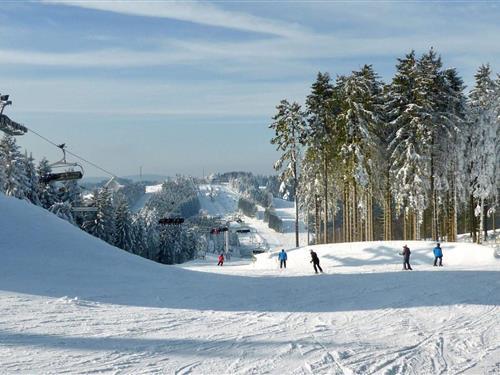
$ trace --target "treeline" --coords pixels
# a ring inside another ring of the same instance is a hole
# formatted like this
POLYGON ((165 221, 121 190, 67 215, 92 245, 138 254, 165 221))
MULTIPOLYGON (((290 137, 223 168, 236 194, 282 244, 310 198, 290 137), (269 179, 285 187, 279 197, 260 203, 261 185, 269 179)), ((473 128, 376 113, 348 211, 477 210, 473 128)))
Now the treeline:
POLYGON ((313 225, 317 242, 353 241, 432 238, 455 241, 459 224, 473 236, 474 241, 481 242, 489 216, 494 228, 496 208, 499 202, 500 160, 500 78, 493 78, 489 65, 480 66, 475 76, 475 85, 466 96, 463 80, 454 68, 444 68, 440 57, 432 49, 418 58, 413 51, 398 60, 395 74, 390 83, 383 83, 370 64, 348 75, 337 76, 334 82, 328 73, 318 73, 303 108, 298 104, 282 100, 270 126, 276 133, 271 141, 282 154, 275 166, 284 185, 291 187, 307 221, 313 225))
POLYGON ((132 213, 129 207, 139 199, 144 192, 144 184, 119 179, 120 186, 113 184, 105 184, 100 187, 95 186, 93 192, 85 192, 76 181, 56 182, 43 182, 43 178, 52 172, 49 162, 44 158, 36 165, 32 156, 21 152, 13 136, 5 135, 0 142, 0 191, 9 196, 27 200, 50 211, 92 235, 124 250, 155 261, 168 264, 181 263, 194 258, 200 253, 204 253, 207 248, 208 230, 204 222, 194 216, 199 212, 200 207, 193 181, 187 178, 178 177, 164 183, 161 192, 155 194, 144 208, 139 213, 132 213), (159 219, 170 216, 181 216, 187 219, 183 225, 159 225, 159 219), (92 208, 92 211, 83 211, 82 208, 92 208))

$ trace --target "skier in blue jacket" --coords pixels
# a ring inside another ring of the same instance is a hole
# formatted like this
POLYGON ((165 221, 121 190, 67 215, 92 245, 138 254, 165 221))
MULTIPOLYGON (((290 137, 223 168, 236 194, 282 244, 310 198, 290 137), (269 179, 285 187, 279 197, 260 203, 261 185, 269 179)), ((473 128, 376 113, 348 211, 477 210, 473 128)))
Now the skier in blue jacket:
POLYGON ((278 258, 280 261, 280 268, 286 268, 287 254, 283 248, 279 254, 278 253, 278 258))
POLYGON ((442 259, 443 255, 441 247, 440 248, 440 243, 437 243, 436 247, 433 250, 434 255, 435 257, 434 262, 434 266, 437 266, 437 264, 439 258, 439 266, 442 266, 442 259))

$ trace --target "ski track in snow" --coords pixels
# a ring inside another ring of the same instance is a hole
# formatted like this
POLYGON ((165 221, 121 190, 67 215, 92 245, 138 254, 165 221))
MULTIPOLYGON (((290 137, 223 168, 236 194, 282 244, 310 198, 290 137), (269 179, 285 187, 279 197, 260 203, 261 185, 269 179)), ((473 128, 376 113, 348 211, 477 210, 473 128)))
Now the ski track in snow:
MULTIPOLYGON (((161 286, 161 279, 152 278, 151 290, 144 290, 121 284, 120 274, 101 282, 119 281, 115 286, 91 291, 80 289, 81 277, 77 269, 63 270, 68 287, 52 284, 42 293, 27 293, 37 289, 29 283, 20 291, 12 287, 12 280, 23 283, 8 267, 24 262, 9 257, 0 268, 0 374, 103 374, 295 374, 500 374, 500 282, 493 272, 499 272, 498 259, 484 264, 481 259, 466 265, 445 256, 446 268, 438 269, 428 266, 425 245, 410 244, 415 258, 413 272, 400 272, 401 264, 388 243, 368 244, 363 251, 352 244, 334 248, 316 247, 327 275, 314 277, 306 249, 289 251, 289 269, 280 271, 273 252, 259 255, 257 262, 238 260, 217 268, 210 259, 167 268, 172 271, 187 272, 193 278, 213 273, 217 280, 210 289, 201 284, 179 287, 170 278, 161 286), (429 286, 422 273, 444 283, 429 286), (455 274, 467 278, 467 271, 476 275, 463 280, 453 278, 455 274), (75 291, 58 297, 59 290, 75 291), (193 299, 199 302, 199 308, 191 308, 193 299), (409 284, 406 290, 394 280, 409 284), (168 293, 178 288, 178 294, 168 293)), ((247 220, 274 249, 294 247, 294 235, 275 233, 258 219, 247 220)), ((215 201, 205 201, 205 208, 219 215, 235 208, 235 193, 221 186, 215 201)), ((153 274, 161 271, 166 276, 164 267, 133 259, 127 264, 124 260, 125 273, 138 283, 151 276, 139 273, 139 280, 130 267, 134 265, 153 274)), ((0 253, 10 249, 7 239, 0 239, 0 253)), ((102 246, 101 252, 110 250, 94 240, 87 245, 102 246)), ((0 218, 0 227, 8 225, 0 218)))

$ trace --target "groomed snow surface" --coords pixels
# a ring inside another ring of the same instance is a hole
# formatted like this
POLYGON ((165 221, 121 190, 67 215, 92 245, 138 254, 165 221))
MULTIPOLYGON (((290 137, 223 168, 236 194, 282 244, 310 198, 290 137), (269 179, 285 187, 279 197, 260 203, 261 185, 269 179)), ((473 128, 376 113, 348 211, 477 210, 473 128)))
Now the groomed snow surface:
POLYGON ((218 268, 211 257, 180 266, 160 265, 124 252, 88 235, 44 210, 22 201, 0 195, 0 374, 74 373, 259 374, 496 374, 500 373, 500 261, 494 257, 491 249, 471 244, 444 244, 444 267, 432 267, 431 243, 409 241, 414 271, 402 271, 400 252, 402 242, 353 243, 315 247, 326 274, 315 275, 309 262, 308 247, 289 251, 288 269, 279 270, 275 251, 259 255, 256 261, 234 260, 218 268))

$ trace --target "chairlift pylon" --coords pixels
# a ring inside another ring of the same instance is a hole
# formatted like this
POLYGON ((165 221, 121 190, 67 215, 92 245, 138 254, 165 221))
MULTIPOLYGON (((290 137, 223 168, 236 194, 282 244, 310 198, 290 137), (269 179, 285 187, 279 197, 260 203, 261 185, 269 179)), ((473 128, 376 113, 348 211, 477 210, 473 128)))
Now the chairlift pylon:
POLYGON ((65 181, 78 180, 83 178, 83 168, 80 164, 73 162, 71 163, 66 161, 66 155, 65 144, 63 144, 56 146, 61 149, 63 153, 62 159, 56 162, 49 165, 52 169, 69 168, 67 167, 80 169, 76 171, 72 170, 67 170, 59 172, 53 172, 41 177, 41 181, 45 183, 54 182, 60 182, 65 181))

